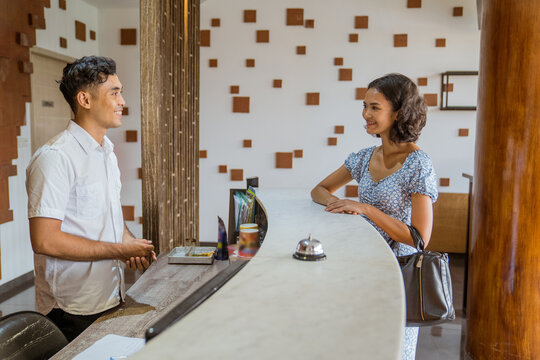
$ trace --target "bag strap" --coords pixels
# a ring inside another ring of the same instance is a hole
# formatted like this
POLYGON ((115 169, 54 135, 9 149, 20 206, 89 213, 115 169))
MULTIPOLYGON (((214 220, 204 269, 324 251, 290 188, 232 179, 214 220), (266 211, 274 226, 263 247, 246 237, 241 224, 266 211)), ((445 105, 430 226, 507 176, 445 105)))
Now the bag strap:
POLYGON ((424 251, 424 242, 420 234, 417 229, 410 225, 408 225, 410 233, 412 237, 415 248, 419 251, 424 251))

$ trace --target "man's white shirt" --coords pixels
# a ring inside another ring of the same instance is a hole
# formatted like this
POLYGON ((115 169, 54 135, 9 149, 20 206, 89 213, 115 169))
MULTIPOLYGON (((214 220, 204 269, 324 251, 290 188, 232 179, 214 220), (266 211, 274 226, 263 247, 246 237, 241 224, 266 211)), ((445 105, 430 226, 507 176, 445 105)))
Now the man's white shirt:
MULTIPOLYGON (((41 217, 58 219, 62 221, 61 231, 92 240, 113 243, 121 243, 124 227, 120 196, 121 186, 120 173, 111 142, 105 135, 102 146, 75 122, 71 121, 67 129, 36 151, 27 169, 28 218, 41 217)), ((116 306, 124 296, 124 264, 117 260, 83 261, 69 261, 48 256, 35 254, 36 296, 38 310, 45 315, 56 306, 71 314, 82 315, 95 314, 116 306)))

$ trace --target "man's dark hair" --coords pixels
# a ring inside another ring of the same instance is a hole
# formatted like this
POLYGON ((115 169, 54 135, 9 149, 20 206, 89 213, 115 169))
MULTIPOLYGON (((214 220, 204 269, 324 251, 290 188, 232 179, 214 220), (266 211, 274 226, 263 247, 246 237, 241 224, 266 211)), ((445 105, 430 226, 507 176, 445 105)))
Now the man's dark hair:
POLYGON ((368 88, 373 88, 384 95, 387 100, 392 104, 393 111, 398 112, 396 120, 390 130, 389 136, 390 140, 397 143, 410 142, 416 142, 420 134, 422 129, 426 125, 427 109, 424 100, 419 94, 416 86, 412 80, 401 74, 393 73, 384 76, 373 81, 368 85, 368 88))
POLYGON ((74 62, 67 64, 63 70, 63 78, 58 82, 60 86, 60 90, 74 113, 76 113, 76 96, 79 91, 98 85, 107 81, 108 76, 116 74, 116 64, 114 60, 105 57, 91 56, 87 56, 76 60, 74 62))

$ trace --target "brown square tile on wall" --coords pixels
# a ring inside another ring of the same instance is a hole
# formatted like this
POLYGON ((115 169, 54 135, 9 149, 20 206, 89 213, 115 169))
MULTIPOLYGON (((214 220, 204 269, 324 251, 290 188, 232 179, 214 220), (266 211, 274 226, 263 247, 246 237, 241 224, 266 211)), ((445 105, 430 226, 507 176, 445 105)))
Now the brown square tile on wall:
POLYGON ((408 37, 408 35, 406 34, 394 34, 394 47, 407 47, 408 37))
POLYGON ((16 37, 17 44, 18 44, 25 47, 30 47, 35 45, 32 41, 30 37, 25 33, 21 32, 17 32, 16 37))
POLYGON ((203 47, 209 47, 210 45, 210 30, 200 30, 200 46, 203 47))
POLYGON ((122 111, 122 115, 129 115, 129 108, 127 107, 123 107, 122 111))
POLYGON ((308 28, 314 28, 314 19, 306 19, 305 22, 305 27, 308 28))
POLYGON ((276 168, 279 168, 288 169, 293 167, 293 153, 291 152, 276 152, 276 168))
POLYGON ((355 99, 358 100, 364 100, 365 98, 366 93, 368 89, 369 88, 356 88, 356 95, 355 99))
POLYGON ((143 217, 139 217, 138 220, 139 218, 139 224, 142 224, 143 222, 143 217))
POLYGON ((346 185, 345 190, 345 197, 358 197, 358 185, 346 185))
POLYGON ((454 88, 454 84, 452 83, 447 83, 449 84, 444 84, 443 90, 445 91, 443 92, 453 92, 454 88))
POLYGON ((142 179, 143 177, 143 170, 142 168, 138 168, 137 170, 138 172, 138 179, 142 179))
POLYGON ((453 10, 453 16, 456 17, 463 16, 463 7, 454 7, 453 10))
POLYGON ((125 221, 133 221, 135 220, 134 211, 134 206, 122 206, 123 217, 125 221))
POLYGON ((335 137, 328 137, 328 138, 327 142, 328 146, 336 146, 337 144, 337 138, 335 137))
POLYGON ((244 177, 243 176, 243 169, 231 169, 230 172, 230 180, 233 181, 243 181, 244 177))
POLYGON ((19 61, 19 72, 23 73, 24 74, 32 74, 34 71, 34 65, 29 61, 19 61))
POLYGON ((458 136, 463 137, 468 137, 469 135, 469 129, 467 128, 460 128, 458 131, 458 136))
POLYGON ((417 79, 417 85, 420 86, 427 86, 428 84, 428 78, 426 77, 422 77, 417 79))
POLYGON ((244 10, 244 23, 255 23, 256 21, 256 10, 244 10))
POLYGON ((306 105, 319 105, 320 98, 319 93, 306 93, 306 105))
POLYGON ((421 0, 408 0, 407 3, 407 8, 421 8, 421 0))
POLYGON ((424 100, 427 106, 437 106, 438 100, 438 94, 424 94, 424 100))
POLYGON ((61 48, 67 48, 67 39, 62 37, 60 37, 59 40, 59 44, 61 48))
POLYGON ((233 94, 239 94, 239 86, 237 85, 233 85, 231 86, 230 87, 230 93, 233 94))
POLYGON ((124 28, 126 29, 121 29, 121 45, 136 45, 137 43, 137 29, 133 28, 124 28))
POLYGON ((299 55, 305 55, 306 53, 306 46, 297 46, 296 49, 296 54, 299 55))
POLYGON ((212 18, 211 21, 211 26, 214 27, 220 27, 220 18, 212 18))
POLYGON ((90 30, 89 35, 90 35, 90 39, 92 40, 96 40, 96 32, 92 30, 90 30))
POLYGON ((273 87, 276 88, 282 88, 282 79, 274 79, 273 82, 273 87))
POLYGON ((227 165, 219 165, 218 168, 218 172, 221 173, 227 173, 227 165))
POLYGON ((352 81, 352 68, 340 68, 339 71, 339 81, 352 81))
POLYGON ((252 140, 250 139, 244 139, 243 142, 243 147, 246 148, 251 148, 252 146, 252 140))
POLYGON ((218 66, 218 60, 216 59, 209 59, 209 67, 212 68, 217 68, 218 66))
POLYGON ((445 187, 450 186, 450 179, 448 178, 440 178, 440 185, 441 187, 445 187))
POLYGON ((246 67, 255 67, 255 59, 246 59, 246 67))
POLYGON ((353 43, 357 43, 358 41, 358 34, 351 33, 350 35, 349 33, 349 42, 353 43))
POLYGON ((137 130, 126 130, 126 142, 137 142, 138 140, 138 135, 137 130))
POLYGON ((301 149, 297 149, 293 151, 294 157, 295 158, 303 158, 303 150, 301 149))
POLYGON ((50 8, 50 0, 41 0, 41 2, 45 8, 50 8))
POLYGON ((337 66, 342 66, 344 63, 344 61, 342 57, 335 57, 334 60, 334 65, 337 66))
POLYGON ((355 24, 354 28, 357 29, 367 29, 368 27, 369 17, 367 16, 355 16, 355 24))
POLYGON ((334 129, 334 133, 337 134, 344 134, 344 126, 342 125, 336 125, 334 129))
POLYGON ((46 29, 46 25, 44 16, 36 14, 29 13, 28 15, 28 19, 29 25, 37 29, 46 29))
POLYGON ((256 42, 259 43, 269 43, 269 30, 257 30, 256 35, 256 42))
POLYGON ((446 47, 446 39, 444 38, 437 38, 435 42, 435 46, 438 47, 446 47))
POLYGON ((250 111, 250 99, 251 98, 247 97, 234 96, 233 99, 233 112, 236 113, 249 113, 250 111))
POLYGON ((75 38, 82 41, 86 41, 86 24, 79 21, 75 21, 75 38))
POLYGON ((199 158, 207 158, 208 155, 207 150, 200 150, 199 153, 199 158))
POLYGON ((296 8, 290 8, 286 9, 286 25, 292 26, 299 25, 304 25, 304 9, 296 8))
POLYGON ((66 10, 66 0, 59 0, 59 9, 66 10))

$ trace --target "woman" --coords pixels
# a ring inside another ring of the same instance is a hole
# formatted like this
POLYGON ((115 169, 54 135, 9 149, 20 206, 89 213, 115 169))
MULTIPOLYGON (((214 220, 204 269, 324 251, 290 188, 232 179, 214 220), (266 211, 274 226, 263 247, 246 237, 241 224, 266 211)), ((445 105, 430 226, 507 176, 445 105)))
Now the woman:
MULTIPOLYGON (((371 82, 366 93, 363 112, 367 133, 379 137, 383 141, 380 146, 363 149, 348 156, 344 164, 318 184, 311 192, 313 201, 326 206, 326 211, 364 216, 381 234, 386 240, 396 256, 406 255, 416 252, 408 226, 408 223, 418 229, 427 247, 431 234, 433 217, 432 202, 436 201, 438 195, 434 172, 430 157, 415 144, 426 121, 426 107, 423 100, 419 95, 415 84, 406 76, 399 74, 389 74, 371 82), (340 199, 332 194, 355 178, 358 183, 359 200, 340 199)), ((418 333, 418 328, 407 327, 405 331, 402 358, 414 360, 418 333)))

